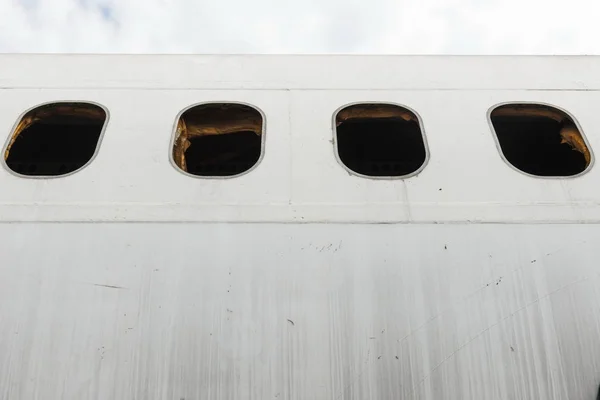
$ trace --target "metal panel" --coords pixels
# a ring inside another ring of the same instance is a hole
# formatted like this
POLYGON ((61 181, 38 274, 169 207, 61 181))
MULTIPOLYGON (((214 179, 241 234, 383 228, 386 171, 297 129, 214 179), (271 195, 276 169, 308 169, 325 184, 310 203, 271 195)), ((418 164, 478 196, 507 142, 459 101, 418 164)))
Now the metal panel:
POLYGON ((600 283, 598 233, 597 226, 441 225, 119 224, 0 224, 2 262, 0 268, 0 399, 257 399, 361 399, 473 399, 592 400, 600 382, 600 283))
POLYGON ((427 90, 478 90, 482 89, 511 90, 533 89, 546 90, 600 90, 600 77, 597 72, 600 65, 599 56, 395 56, 327 55, 320 56, 300 55, 96 55, 33 55, 7 54, 0 56, 0 88, 87 88, 140 89, 144 90, 167 89, 187 90, 192 89, 252 89, 256 90, 291 89, 304 89, 427 90))
POLYGON ((535 57, 83 56, 0 55, 0 123, 7 137, 21 112, 39 103, 61 100, 86 100, 105 104, 111 115, 98 155, 88 167, 70 176, 53 179, 22 179, 0 168, 0 399, 185 399, 465 400, 470 399, 592 400, 600 382, 600 303, 599 276, 600 173, 596 167, 576 179, 537 179, 519 173, 504 163, 495 144, 486 113, 496 104, 514 101, 544 102, 565 109, 577 119, 593 151, 600 149, 600 117, 592 105, 600 103, 599 57, 535 57), (169 162, 169 145, 177 114, 187 106, 204 101, 239 101, 257 106, 266 116, 265 155, 258 168, 236 179, 193 179, 178 172, 169 162), (334 158, 333 113, 346 103, 383 100, 408 106, 421 116, 431 157, 423 172, 402 181, 372 180, 349 175, 334 158))
POLYGON ((0 221, 174 221, 289 222, 442 223, 471 222, 600 223, 599 170, 592 166, 590 171, 574 179, 538 179, 520 173, 503 162, 486 114, 496 104, 508 101, 537 101, 556 105, 569 111, 579 122, 592 150, 600 149, 600 137, 595 129, 600 123, 600 116, 590 104, 600 103, 599 92, 557 91, 356 91, 352 90, 322 91, 239 91, 53 90, 0 90, 0 126, 6 126, 6 137, 22 111, 42 102, 75 99, 97 101, 109 109, 111 118, 97 156, 89 166, 71 176, 51 180, 25 180, 0 168, 0 221), (245 175, 229 180, 197 180, 179 173, 169 162, 170 142, 177 114, 186 107, 199 101, 245 101, 261 109, 266 115, 265 156, 257 167, 245 175), (333 137, 333 114, 340 106, 357 101, 388 101, 409 106, 421 115, 431 158, 420 174, 403 180, 372 180, 350 175, 335 159, 333 137))

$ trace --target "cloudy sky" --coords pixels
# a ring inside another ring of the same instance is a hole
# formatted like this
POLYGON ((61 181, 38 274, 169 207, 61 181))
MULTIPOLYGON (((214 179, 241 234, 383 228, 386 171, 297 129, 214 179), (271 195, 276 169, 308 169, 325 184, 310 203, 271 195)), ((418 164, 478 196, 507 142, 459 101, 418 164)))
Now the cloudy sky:
POLYGON ((0 0, 0 52, 133 53, 274 53, 447 54, 600 54, 600 0, 374 0, 370 3, 364 0, 77 0, 0 0))

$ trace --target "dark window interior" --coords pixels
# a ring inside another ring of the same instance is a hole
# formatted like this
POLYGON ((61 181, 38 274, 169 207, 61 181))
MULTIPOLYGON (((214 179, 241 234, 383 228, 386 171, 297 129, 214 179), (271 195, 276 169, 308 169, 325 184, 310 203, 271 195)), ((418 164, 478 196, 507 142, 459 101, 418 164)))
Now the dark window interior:
POLYGON ((53 114, 51 108, 46 107, 43 115, 30 125, 21 131, 15 133, 16 137, 6 156, 6 163, 11 170, 24 175, 37 176, 57 176, 72 172, 84 166, 94 155, 105 120, 105 114, 101 110, 102 119, 59 113, 53 114))
POLYGON ((184 171, 199 176, 234 176, 249 170, 259 161, 262 150, 262 115, 254 108, 243 104, 223 103, 211 103, 193 107, 185 111, 178 122, 176 137, 173 150, 173 157, 176 164, 184 171))
POLYGON ((252 132, 246 131, 242 131, 227 134, 200 136, 190 138, 190 145, 185 154, 188 172, 196 175, 213 176, 229 176, 238 174, 248 170, 259 161, 261 150, 261 137, 252 132))
POLYGON ((340 159, 349 169, 360 174, 370 176, 403 176, 417 171, 423 164, 426 158, 426 151, 420 127, 416 117, 408 121, 399 117, 390 117, 380 118, 376 116, 371 118, 362 116, 359 118, 349 119, 339 124, 337 128, 337 146, 340 159))
POLYGON ((539 115, 534 112, 527 113, 527 109, 522 109, 514 115, 504 115, 494 116, 493 112, 491 119, 503 153, 506 159, 515 167, 529 174, 540 176, 570 176, 578 174, 584 171, 589 163, 581 151, 574 151, 573 147, 566 143, 561 143, 561 131, 566 124, 573 124, 572 120, 566 115, 561 115, 562 119, 539 115))

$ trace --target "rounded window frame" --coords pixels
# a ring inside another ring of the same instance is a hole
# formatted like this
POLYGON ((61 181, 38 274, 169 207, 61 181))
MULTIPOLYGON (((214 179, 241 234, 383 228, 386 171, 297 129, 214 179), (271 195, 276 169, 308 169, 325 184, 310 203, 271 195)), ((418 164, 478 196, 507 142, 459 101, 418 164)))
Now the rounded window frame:
POLYGON ((334 155, 337 162, 348 174, 365 179, 381 181, 403 180, 415 177, 421 173, 427 166, 431 157, 423 120, 420 114, 412 108, 401 103, 386 101, 357 101, 355 102, 347 103, 337 108, 334 112, 332 118, 332 143, 334 155), (425 155, 423 162, 418 169, 408 174, 397 176, 372 176, 359 173, 351 169, 343 163, 339 155, 338 139, 337 134, 337 115, 343 110, 349 107, 357 105, 389 105, 398 107, 406 110, 413 114, 417 119, 424 147, 425 155))
POLYGON ((578 119, 570 112, 564 108, 547 102, 527 101, 508 101, 495 104, 489 108, 486 114, 487 122, 489 126, 495 145, 502 160, 506 164, 512 169, 525 176, 537 179, 548 180, 557 180, 576 179, 590 172, 595 163, 595 157, 594 152, 578 119), (552 108, 567 115, 573 122, 577 128, 590 154, 590 163, 583 171, 577 174, 568 176, 544 176, 531 174, 520 169, 513 165, 506 157, 503 151, 496 131, 491 118, 493 111, 498 108, 507 105, 537 105, 552 108))
POLYGON ((94 101, 84 100, 60 100, 56 101, 51 101, 40 103, 27 109, 18 116, 16 121, 13 125, 2 149, 2 167, 8 172, 16 177, 30 179, 57 179, 66 178, 78 173, 88 167, 97 157, 109 124, 110 116, 110 112, 108 108, 102 104, 94 101), (24 117, 29 113, 41 107, 55 104, 85 104, 95 106, 101 108, 105 114, 104 122, 98 138, 94 152, 88 161, 79 168, 73 171, 59 175, 25 175, 11 169, 6 162, 6 152, 10 143, 14 136, 17 128, 24 117))
POLYGON ((267 126, 266 113, 260 108, 248 102, 227 100, 215 100, 213 101, 205 101, 194 103, 184 108, 177 114, 173 126, 168 151, 168 156, 169 162, 174 169, 180 173, 186 176, 198 179, 209 180, 225 180, 237 178, 248 174, 254 171, 262 162, 264 158, 266 149, 266 142, 267 126), (204 105, 209 105, 212 104, 230 104, 248 106, 260 114, 262 119, 261 130, 261 139, 260 154, 257 160, 252 167, 238 174, 223 176, 216 176, 198 175, 190 173, 181 169, 174 159, 173 152, 176 139, 177 128, 179 121, 184 113, 193 108, 204 105))

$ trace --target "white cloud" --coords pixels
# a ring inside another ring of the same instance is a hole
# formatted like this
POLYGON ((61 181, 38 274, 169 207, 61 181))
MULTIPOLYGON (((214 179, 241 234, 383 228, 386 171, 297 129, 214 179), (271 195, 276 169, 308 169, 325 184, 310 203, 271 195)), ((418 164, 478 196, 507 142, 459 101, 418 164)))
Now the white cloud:
POLYGON ((439 53, 464 54, 600 54, 600 2, 596 0, 572 0, 568 2, 553 0, 376 0, 306 0, 300 1, 252 0, 0 0, 0 52, 172 53, 379 53, 424 54, 439 53))

